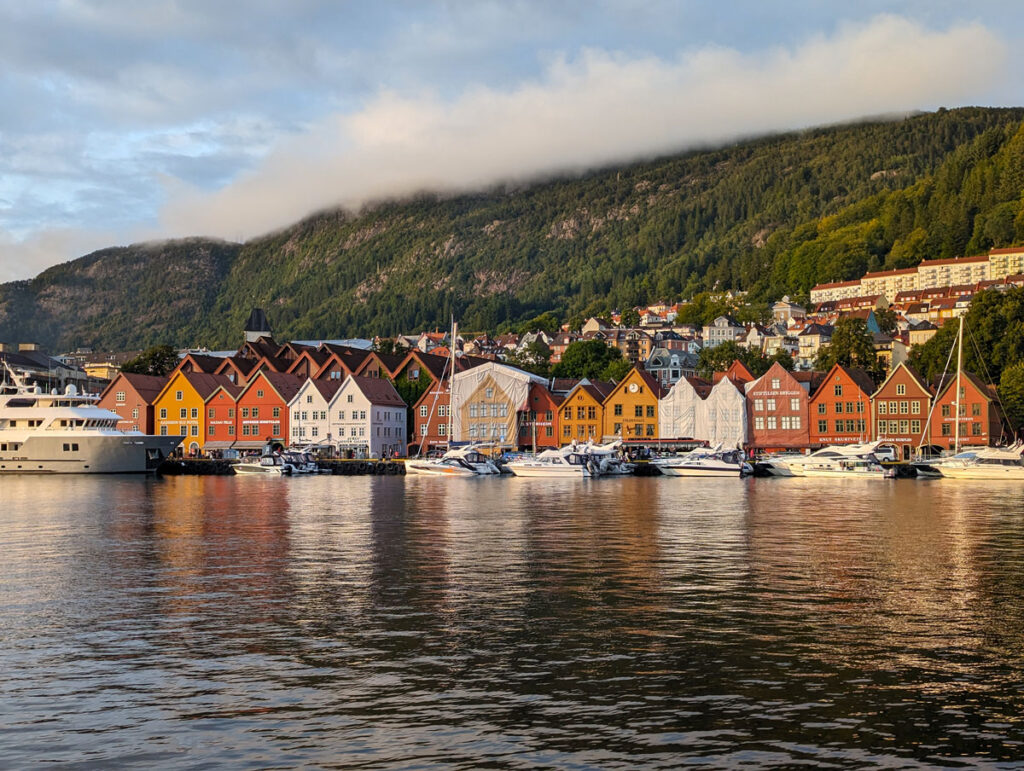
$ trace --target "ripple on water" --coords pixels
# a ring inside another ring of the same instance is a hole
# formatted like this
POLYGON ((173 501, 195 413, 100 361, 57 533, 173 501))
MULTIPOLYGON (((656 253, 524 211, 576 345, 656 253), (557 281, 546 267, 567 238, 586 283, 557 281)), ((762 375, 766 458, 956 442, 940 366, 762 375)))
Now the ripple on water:
POLYGON ((1023 508, 1006 487, 903 482, 882 485, 810 480, 455 480, 333 477, 287 480, 187 479, 83 479, 5 479, 0 519, 0 728, 6 765, 67 764, 178 767, 482 767, 676 768, 682 764, 840 767, 1022 763, 1023 508))

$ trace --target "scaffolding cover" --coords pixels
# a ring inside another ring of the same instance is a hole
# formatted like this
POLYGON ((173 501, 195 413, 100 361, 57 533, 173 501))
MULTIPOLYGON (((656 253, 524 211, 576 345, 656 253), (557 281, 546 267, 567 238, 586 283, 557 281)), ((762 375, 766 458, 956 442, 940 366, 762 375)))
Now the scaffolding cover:
POLYGON ((452 380, 452 432, 454 441, 490 441, 515 444, 518 435, 517 412, 527 408, 530 383, 535 382, 546 385, 547 381, 543 378, 507 365, 490 362, 456 374, 452 380))
POLYGON ((748 440, 747 429, 746 398, 728 378, 724 378, 712 388, 706 399, 702 399, 692 384, 683 378, 676 383, 659 405, 659 433, 660 437, 692 438, 708 442, 712 446, 721 444, 725 447, 742 447, 748 440))

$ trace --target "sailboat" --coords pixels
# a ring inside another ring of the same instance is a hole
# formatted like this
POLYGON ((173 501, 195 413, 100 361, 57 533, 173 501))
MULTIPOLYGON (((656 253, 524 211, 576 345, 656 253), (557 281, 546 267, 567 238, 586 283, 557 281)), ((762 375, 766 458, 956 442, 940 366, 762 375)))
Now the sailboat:
POLYGON ((406 474, 415 475, 455 477, 469 477, 500 474, 500 468, 480 451, 484 447, 476 443, 461 447, 453 447, 453 419, 455 411, 455 403, 453 381, 456 363, 456 349, 457 325, 453 320, 452 325, 449 364, 447 368, 449 379, 449 398, 448 421, 446 434, 449 440, 449 449, 439 458, 410 458, 405 461, 406 474))
POLYGON ((955 429, 953 455, 929 465, 944 478, 990 480, 1015 480, 1024 481, 1024 446, 1019 442, 1007 447, 979 447, 961 451, 960 438, 962 383, 963 341, 964 320, 961 315, 956 345, 958 352, 953 412, 955 429))

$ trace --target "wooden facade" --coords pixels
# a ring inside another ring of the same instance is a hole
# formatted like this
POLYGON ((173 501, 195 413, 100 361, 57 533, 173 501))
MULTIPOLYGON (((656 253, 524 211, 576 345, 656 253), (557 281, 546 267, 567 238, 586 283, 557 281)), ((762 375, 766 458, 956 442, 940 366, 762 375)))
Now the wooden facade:
POLYGON ((873 433, 873 425, 871 419, 871 395, 876 387, 866 371, 835 364, 810 398, 809 411, 810 446, 820 446, 857 443, 871 440, 873 433))

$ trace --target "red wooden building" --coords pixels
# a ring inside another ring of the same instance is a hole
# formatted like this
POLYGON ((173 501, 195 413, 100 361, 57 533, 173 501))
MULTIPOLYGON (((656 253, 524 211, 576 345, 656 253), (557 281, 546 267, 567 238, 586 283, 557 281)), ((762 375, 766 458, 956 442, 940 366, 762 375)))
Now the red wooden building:
POLYGON ((167 383, 167 378, 163 377, 129 373, 119 373, 104 390, 98 403, 99 407, 115 412, 121 417, 116 428, 125 431, 140 431, 146 434, 154 435, 154 401, 167 383))
POLYGON ((996 397, 995 387, 986 385, 973 374, 965 372, 960 375, 959 396, 959 410, 957 403, 956 375, 951 376, 946 384, 940 389, 931 412, 930 431, 927 443, 951 450, 956 442, 956 416, 959 412, 959 446, 990 446, 999 444, 1004 432, 1004 419, 996 397))
POLYGON ((408 453, 410 457, 420 454, 425 454, 432 449, 446 448, 448 444, 449 414, 450 399, 449 380, 434 381, 412 407, 413 415, 412 421, 414 432, 409 438, 409 446, 408 453))
POLYGON ((838 444, 850 444, 871 440, 873 428, 871 417, 871 396, 876 386, 866 371, 858 368, 850 368, 835 364, 809 399, 809 413, 810 442, 812 446, 822 446, 838 444))
POLYGON ((237 431, 237 399, 244 387, 231 383, 219 385, 205 400, 206 418, 206 441, 203 449, 208 452, 212 450, 223 450, 233 447, 238 438, 237 431))
POLYGON ((803 449, 811 446, 809 427, 809 407, 810 393, 820 381, 822 373, 791 373, 776 361, 763 376, 750 383, 746 389, 748 420, 752 447, 761 450, 788 450, 803 449))
MULTIPOLYGON (((558 428, 559 418, 559 408, 563 397, 552 393, 542 384, 531 382, 527 402, 528 409, 521 411, 519 415, 519 430, 518 445, 520 449, 531 449, 535 446, 539 449, 558 448, 560 440, 558 428)), ((600 421, 596 424, 600 427, 600 421)))
POLYGON ((917 372, 903 361, 892 369, 893 370, 872 396, 872 420, 875 426, 873 439, 898 445, 903 459, 909 459, 914 448, 926 443, 927 418, 932 398, 932 391, 917 372))
POLYGON ((284 373, 262 370, 252 377, 237 399, 236 410, 236 441, 234 447, 240 449, 259 449, 269 440, 287 445, 289 441, 289 406, 305 379, 284 373))

